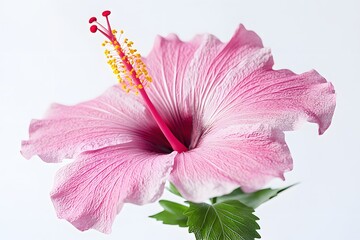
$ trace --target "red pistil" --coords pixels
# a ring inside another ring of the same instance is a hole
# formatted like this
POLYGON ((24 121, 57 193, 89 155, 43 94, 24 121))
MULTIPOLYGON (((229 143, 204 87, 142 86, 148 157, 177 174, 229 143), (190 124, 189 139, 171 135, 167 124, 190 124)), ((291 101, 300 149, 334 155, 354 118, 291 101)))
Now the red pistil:
POLYGON ((108 30, 111 34, 112 35, 113 35, 112 32, 108 17, 111 13, 109 10, 105 10, 104 12, 103 10, 102 16, 104 16, 105 17, 107 22, 108 30))
POLYGON ((111 14, 111 11, 107 10, 105 10, 104 12, 103 10, 102 16, 107 17, 111 14))
POLYGON ((89 22, 90 24, 97 21, 97 18, 95 17, 91 17, 89 20, 89 22))
POLYGON ((98 31, 102 33, 105 37, 109 39, 120 58, 124 66, 130 74, 131 78, 136 85, 137 86, 142 86, 138 88, 138 89, 148 109, 151 113, 154 119, 163 133, 166 138, 174 150, 180 153, 188 150, 173 134, 163 120, 153 104, 147 94, 144 88, 141 80, 140 80, 136 70, 130 62, 128 57, 112 31, 108 17, 112 13, 108 10, 101 13, 106 19, 108 28, 106 28, 99 23, 97 21, 96 17, 92 17, 88 20, 90 24, 94 23, 97 24, 90 27, 90 32, 94 33, 98 31))
POLYGON ((95 33, 98 29, 96 25, 93 25, 90 27, 90 31, 93 33, 95 33))

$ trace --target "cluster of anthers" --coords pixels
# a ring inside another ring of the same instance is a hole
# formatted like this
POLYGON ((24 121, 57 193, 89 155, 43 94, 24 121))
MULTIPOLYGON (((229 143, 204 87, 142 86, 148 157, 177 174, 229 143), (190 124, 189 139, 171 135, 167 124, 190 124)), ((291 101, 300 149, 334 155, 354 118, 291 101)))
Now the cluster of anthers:
POLYGON ((94 23, 97 25, 92 25, 89 30, 93 33, 99 31, 108 39, 102 43, 102 46, 107 47, 104 52, 108 60, 107 63, 111 68, 123 90, 128 93, 133 90, 136 95, 139 95, 139 90, 149 86, 153 79, 150 77, 146 67, 141 58, 141 56, 133 46, 133 42, 128 40, 127 38, 123 38, 124 31, 122 30, 118 31, 111 28, 108 17, 111 12, 107 10, 101 14, 106 18, 108 28, 106 28, 98 22, 96 17, 91 17, 89 20, 90 25, 94 23), (116 37, 117 33, 120 36, 116 37))

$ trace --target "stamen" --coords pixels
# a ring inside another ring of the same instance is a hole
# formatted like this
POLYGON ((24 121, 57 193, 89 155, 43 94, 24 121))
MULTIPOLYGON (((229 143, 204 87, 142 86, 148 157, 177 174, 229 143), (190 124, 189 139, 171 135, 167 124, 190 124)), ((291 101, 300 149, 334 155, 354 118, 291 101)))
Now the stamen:
POLYGON ((137 95, 140 93, 147 107, 151 113, 159 127, 174 150, 180 153, 188 150, 173 134, 167 126, 159 114, 146 93, 145 88, 153 81, 147 70, 146 66, 142 60, 141 56, 133 46, 134 43, 126 38, 122 40, 123 30, 120 30, 120 37, 116 39, 117 30, 111 28, 108 16, 112 13, 107 10, 101 14, 106 18, 107 24, 107 28, 98 23, 96 17, 92 17, 88 20, 90 24, 95 24, 90 27, 90 31, 94 33, 98 31, 104 35, 109 41, 104 41, 101 46, 110 46, 112 50, 106 49, 104 52, 108 60, 107 63, 111 68, 123 90, 127 93, 132 91, 137 95))

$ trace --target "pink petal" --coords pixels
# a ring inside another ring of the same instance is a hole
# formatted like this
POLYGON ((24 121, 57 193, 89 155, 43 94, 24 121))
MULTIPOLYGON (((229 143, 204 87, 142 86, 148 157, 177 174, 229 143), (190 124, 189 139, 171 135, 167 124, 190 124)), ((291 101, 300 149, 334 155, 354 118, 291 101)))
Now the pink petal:
POLYGON ((32 120, 29 131, 30 136, 29 140, 22 142, 22 153, 27 159, 38 154, 45 162, 57 162, 65 158, 70 158, 83 151, 99 149, 105 147, 131 141, 134 130, 140 126, 155 126, 154 122, 142 103, 138 102, 140 98, 124 93, 119 87, 115 86, 107 91, 101 96, 93 100, 78 104, 74 106, 65 106, 57 104, 52 105, 45 119, 41 120, 32 120))
POLYGON ((219 105, 220 102, 213 98, 219 90, 227 93, 229 89, 215 89, 221 83, 231 69, 237 68, 238 72, 244 75, 248 74, 261 66, 272 66, 272 59, 269 49, 262 49, 263 46, 260 38, 253 31, 247 31, 241 24, 229 43, 225 44, 218 40, 215 36, 207 34, 196 36, 191 42, 183 42, 175 35, 171 35, 167 38, 159 37, 156 41, 155 45, 151 53, 144 60, 154 81, 149 92, 150 96, 166 121, 168 125, 173 127, 175 135, 181 140, 186 139, 190 134, 183 133, 192 129, 192 138, 195 139, 199 138, 201 134, 200 130, 204 124, 203 116, 207 117, 208 112, 215 111, 214 106, 219 105), (245 68, 248 62, 253 65, 253 68, 245 68), (208 103, 212 97, 214 105, 208 103), (254 64, 253 61, 259 61, 258 65, 254 64))
POLYGON ((233 109, 240 114, 234 114, 234 117, 239 117, 241 122, 247 123, 262 122, 273 126, 282 130, 293 130, 305 120, 310 122, 317 123, 319 127, 319 134, 324 133, 326 129, 330 126, 336 103, 335 91, 332 84, 328 82, 314 70, 298 75, 288 70, 261 70, 254 73, 250 76, 230 93, 228 99, 235 98, 237 100, 225 107, 233 109))
POLYGON ((246 77, 259 69, 268 69, 273 63, 272 57, 269 49, 263 48, 260 40, 255 33, 248 31, 241 25, 233 37, 228 44, 223 47, 220 52, 215 55, 211 55, 207 49, 212 45, 205 44, 203 48, 199 48, 197 55, 194 59, 194 69, 202 69, 189 78, 202 84, 197 84, 194 90, 194 130, 192 136, 192 148, 196 145, 196 139, 201 138, 202 132, 197 130, 209 126, 213 126, 227 121, 231 117, 236 120, 233 124, 240 123, 241 116, 237 115, 239 111, 234 107, 232 103, 237 101, 242 89, 238 90, 239 85, 246 77))
MULTIPOLYGON (((189 64, 202 39, 201 36, 196 37, 190 42, 182 42, 176 35, 172 34, 165 38, 159 36, 155 41, 153 49, 150 53, 144 60, 151 76, 154 80, 151 84, 148 93, 155 106, 159 111, 164 120, 171 126, 181 126, 185 122, 191 122, 191 117, 192 113, 189 110, 193 102, 187 99, 192 88, 191 83, 186 75, 189 64)), ((187 129, 182 129, 179 131, 174 133, 178 138, 182 138, 182 132, 187 129)), ((187 126, 183 128, 189 128, 187 126)))
POLYGON ((55 184, 51 197, 59 218, 64 218, 80 230, 85 230, 93 228, 105 233, 109 233, 116 214, 120 211, 123 203, 145 204, 157 200, 162 194, 166 180, 172 168, 175 152, 167 155, 147 152, 135 148, 132 143, 128 143, 117 146, 108 147, 103 149, 82 153, 77 157, 76 161, 66 166, 59 171, 56 177, 55 184))
POLYGON ((204 133, 205 135, 199 143, 197 147, 189 151, 177 155, 175 158, 174 168, 171 174, 170 179, 176 186, 182 195, 190 201, 201 202, 209 198, 226 194, 240 186, 247 191, 258 189, 271 179, 275 177, 283 178, 284 171, 292 170, 292 159, 288 148, 284 140, 284 134, 280 131, 261 125, 253 126, 255 125, 236 125, 204 133))
MULTIPOLYGON (((195 53, 191 63, 191 67, 187 73, 187 78, 191 79, 195 88, 195 94, 199 94, 202 97, 211 97, 211 91, 218 91, 217 86, 224 81, 235 74, 239 76, 244 76, 261 67, 272 67, 273 61, 269 49, 264 49, 260 38, 252 31, 246 30, 244 26, 240 25, 228 43, 222 43, 215 37, 211 35, 204 35, 201 44, 195 53)), ((232 85, 229 81, 229 88, 232 85)))
MULTIPOLYGON (((170 126, 182 132, 187 128, 192 128, 191 141, 193 147, 201 136, 204 127, 231 121, 235 124, 253 124, 262 123, 271 125, 282 130, 292 130, 305 120, 318 123, 320 135, 329 127, 335 106, 335 96, 333 86, 314 71, 298 75, 286 70, 272 71, 273 60, 270 50, 263 47, 261 40, 254 32, 246 30, 241 24, 228 43, 222 43, 215 37, 211 35, 200 35, 190 42, 184 43, 173 35, 167 38, 159 38, 152 52, 146 59, 150 72, 154 77, 154 87, 150 93, 157 103, 158 108, 170 126), (165 99, 163 104, 161 98, 165 99)), ((175 131, 175 135, 180 139, 182 134, 175 131)))
MULTIPOLYGON (((254 33, 240 26, 230 41, 220 51, 215 39, 205 42, 198 49, 192 62, 194 67, 191 76, 187 77, 201 84, 197 84, 195 90, 194 129, 198 128, 231 121, 235 124, 253 124, 262 123, 271 125, 282 130, 292 130, 305 120, 319 124, 319 133, 321 134, 329 127, 335 108, 335 94, 333 86, 314 70, 300 75, 295 74, 288 70, 272 70, 273 60, 269 49, 263 48, 260 38, 254 33)), ((193 139, 199 138, 201 133, 193 134, 193 139)))
POLYGON ((182 42, 175 34, 171 34, 166 38, 159 36, 156 38, 154 46, 152 50, 144 60, 151 76, 154 80, 151 84, 151 89, 148 91, 155 103, 159 104, 161 108, 172 111, 177 109, 173 109, 178 103, 181 104, 188 94, 191 86, 187 85, 189 81, 185 75, 191 60, 201 41, 201 36, 196 37, 190 42, 182 42))

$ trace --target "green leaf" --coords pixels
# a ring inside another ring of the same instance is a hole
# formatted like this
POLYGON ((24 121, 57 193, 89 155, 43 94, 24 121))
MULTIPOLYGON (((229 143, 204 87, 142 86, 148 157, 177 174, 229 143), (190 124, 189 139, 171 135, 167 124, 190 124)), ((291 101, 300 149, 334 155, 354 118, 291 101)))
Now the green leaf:
POLYGON ((292 187, 297 184, 294 184, 284 188, 274 189, 269 188, 260 190, 252 193, 246 193, 241 190, 241 188, 235 189, 232 193, 217 198, 217 202, 222 202, 230 200, 237 200, 252 208, 256 208, 262 204, 275 197, 280 193, 292 187))
POLYGON ((187 209, 188 211, 188 207, 177 203, 166 200, 160 200, 159 203, 164 209, 165 210, 161 212, 154 215, 148 217, 154 218, 159 221, 161 221, 165 224, 173 225, 177 225, 181 227, 187 227, 187 223, 188 217, 183 214, 187 209))
POLYGON ((182 197, 182 196, 176 188, 174 184, 170 182, 168 189, 167 187, 168 191, 169 191, 174 194, 180 197, 182 197))
POLYGON ((260 237, 256 230, 260 228, 256 221, 258 219, 254 214, 253 216, 254 209, 247 206, 236 200, 220 202, 211 205, 204 203, 189 203, 190 205, 189 209, 184 213, 188 218, 189 233, 194 233, 197 240, 253 240, 260 237))

